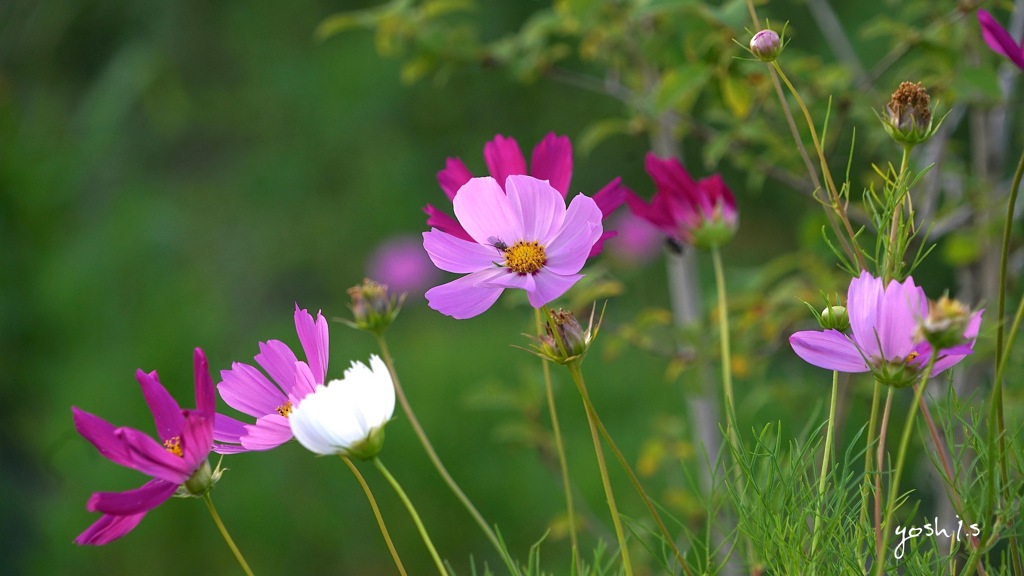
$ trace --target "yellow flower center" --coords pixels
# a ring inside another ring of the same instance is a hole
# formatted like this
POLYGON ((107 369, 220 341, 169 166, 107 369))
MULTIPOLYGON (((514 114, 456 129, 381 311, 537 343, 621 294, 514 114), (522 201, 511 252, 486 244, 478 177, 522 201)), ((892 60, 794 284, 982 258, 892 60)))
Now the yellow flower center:
POLYGON ((163 444, 166 450, 171 453, 179 457, 183 457, 183 449, 181 443, 181 439, 179 435, 164 441, 163 444))
POLYGON ((281 405, 276 408, 277 413, 282 416, 287 418, 291 416, 290 415, 293 409, 292 403, 288 400, 286 403, 281 405))
POLYGON ((536 241, 518 241, 511 246, 504 249, 505 259, 505 265, 508 269, 521 275, 537 273, 546 263, 546 255, 545 248, 536 241))

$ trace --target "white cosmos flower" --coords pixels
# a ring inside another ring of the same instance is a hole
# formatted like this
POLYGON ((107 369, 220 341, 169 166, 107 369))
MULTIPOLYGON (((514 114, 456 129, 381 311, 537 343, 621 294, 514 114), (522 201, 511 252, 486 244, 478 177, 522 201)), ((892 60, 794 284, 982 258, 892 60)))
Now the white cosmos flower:
MULTIPOLYGON (((289 422, 295 438, 310 451, 323 455, 338 454, 364 459, 373 458, 380 450, 383 440, 383 428, 393 415, 395 400, 394 386, 386 366, 378 356, 370 356, 370 366, 354 361, 341 380, 333 380, 306 396, 290 415, 289 422)), ((298 377, 306 377, 300 367, 298 377)))

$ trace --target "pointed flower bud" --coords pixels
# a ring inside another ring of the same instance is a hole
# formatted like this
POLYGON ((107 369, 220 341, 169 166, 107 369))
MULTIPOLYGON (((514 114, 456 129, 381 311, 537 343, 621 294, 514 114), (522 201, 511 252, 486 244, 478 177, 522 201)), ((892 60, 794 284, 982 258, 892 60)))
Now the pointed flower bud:
POLYGON ((362 284, 351 288, 347 291, 352 301, 351 308, 353 313, 354 321, 346 321, 347 324, 355 328, 379 334, 383 333, 398 315, 405 298, 404 294, 396 298, 390 295, 387 286, 365 278, 362 284))
POLYGON ((896 91, 892 94, 890 102, 886 106, 885 112, 880 118, 887 133, 897 142, 911 147, 928 139, 936 132, 941 124, 941 120, 933 126, 933 117, 930 107, 930 97, 921 83, 905 82, 900 84, 896 91))
POLYGON ((581 362, 595 338, 599 329, 600 319, 596 328, 593 324, 593 309, 586 330, 582 327, 572 312, 561 309, 550 311, 543 332, 534 339, 539 343, 533 346, 533 353, 543 358, 565 365, 581 362))
POLYGON ((752 37, 749 46, 751 52, 755 57, 764 62, 771 62, 775 60, 781 52, 782 48, 782 43, 779 35, 774 30, 766 29, 758 32, 752 37))
POLYGON ((922 319, 919 329, 918 339, 927 341, 933 347, 942 349, 951 348, 969 343, 969 339, 965 338, 965 331, 972 316, 972 312, 969 307, 957 300, 951 299, 945 295, 937 300, 929 302, 928 314, 922 319))

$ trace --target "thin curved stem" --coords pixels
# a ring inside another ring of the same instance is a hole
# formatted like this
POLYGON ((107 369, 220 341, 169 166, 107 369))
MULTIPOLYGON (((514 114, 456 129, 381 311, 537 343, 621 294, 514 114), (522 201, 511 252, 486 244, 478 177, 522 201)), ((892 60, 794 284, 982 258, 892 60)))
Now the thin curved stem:
POLYGON ((429 536, 414 506, 400 485, 383 464, 379 457, 374 457, 372 461, 374 465, 381 473, 392 487, 405 506, 418 530, 439 572, 443 576, 448 576, 448 573, 429 536))
MULTIPOLYGON (((929 360, 920 378, 920 385, 915 387, 915 395, 905 422, 898 453, 897 460, 890 486, 886 509, 886 514, 882 533, 881 550, 884 550, 888 542, 889 530, 895 510, 900 488, 900 482, 905 462, 909 440, 913 430, 915 418, 934 365, 938 357, 939 350, 937 348, 932 350, 929 360)), ((885 555, 880 555, 876 562, 875 576, 885 576, 885 555)))
POLYGON ((202 497, 217 527, 226 543, 238 562, 244 573, 248 576, 253 576, 253 573, 248 564, 233 540, 216 510, 209 492, 202 497))
MULTIPOLYGON (((574 502, 571 483, 560 428, 553 390, 550 366, 548 361, 541 359, 544 378, 546 395, 552 427, 556 451, 558 457, 566 503, 572 549, 573 563, 578 571, 582 571, 582 567, 578 564, 579 552, 577 531, 574 502)), ((543 331, 542 309, 535 309, 536 328, 539 335, 543 331)), ((545 306, 544 311, 548 311, 545 306)))
POLYGON ((884 539, 882 535, 881 514, 881 472, 884 468, 885 460, 885 452, 888 423, 895 388, 889 387, 887 393, 885 405, 880 426, 879 438, 876 457, 876 469, 879 473, 875 477, 875 484, 874 515, 876 539, 876 555, 879 562, 884 555, 884 539))
POLYGON ((817 565, 815 554, 820 535, 819 529, 826 486, 826 480, 831 459, 832 446, 838 394, 838 385, 839 371, 833 371, 832 387, 826 437, 818 488, 818 509, 814 519, 811 549, 811 576, 816 575, 817 565))
MULTIPOLYGON (((739 449, 739 443, 736 431, 735 416, 735 406, 732 382, 731 359, 727 295, 726 291, 723 266, 719 248, 715 245, 711 250, 715 275, 718 305, 718 314, 720 333, 720 348, 722 368, 722 382, 727 414, 727 432, 734 451, 739 449)), ((738 474, 742 472, 736 467, 734 471, 738 474)))
POLYGON ((342 461, 346 464, 356 477, 366 496, 370 504, 384 539, 399 572, 402 576, 406 576, 407 573, 390 536, 376 501, 366 481, 352 461, 348 457, 338 454, 342 461))
MULTIPOLYGON (((613 491, 611 485, 596 424, 596 414, 590 402, 585 402, 585 407, 602 481, 614 528, 619 545, 626 576, 632 576, 633 572, 629 551, 613 491)), ((585 385, 581 371, 577 363, 569 363, 568 367, 574 381, 582 396, 585 392, 585 385)))
POLYGON ((512 574, 519 575, 519 571, 501 544, 496 534, 466 495, 451 476, 437 454, 407 399, 395 369, 393 360, 385 339, 382 334, 375 334, 383 358, 393 382, 397 398, 404 412, 426 452, 428 457, 443 480, 473 518, 501 557, 512 574))
MULTIPOLYGON (((865 453, 864 474, 864 484, 862 490, 862 504, 860 518, 862 525, 866 525, 868 521, 868 507, 870 488, 872 481, 872 475, 876 475, 880 474, 880 470, 874 470, 872 474, 872 453, 871 448, 875 441, 875 431, 880 403, 881 391, 882 384, 876 379, 873 392, 871 409, 867 433, 867 437, 865 453)), ((865 563, 864 570, 866 574, 866 565, 867 555, 865 553, 865 563)))

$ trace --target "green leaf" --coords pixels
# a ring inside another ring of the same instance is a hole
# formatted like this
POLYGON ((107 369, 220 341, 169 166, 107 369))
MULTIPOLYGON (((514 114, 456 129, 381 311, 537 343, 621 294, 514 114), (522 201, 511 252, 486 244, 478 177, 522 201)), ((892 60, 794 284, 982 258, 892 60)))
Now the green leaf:
POLYGON ((711 74, 711 68, 703 64, 685 64, 670 71, 663 76, 654 96, 654 113, 659 114, 671 109, 688 110, 692 107, 711 74))
POLYGON ((751 109, 753 96, 746 81, 738 79, 730 75, 724 75, 720 83, 724 101, 733 116, 741 120, 747 117, 751 109))
POLYGON ((611 118, 591 123, 585 130, 579 140, 579 145, 581 153, 585 156, 589 155, 598 145, 606 139, 614 135, 629 133, 629 121, 623 118, 611 118))

